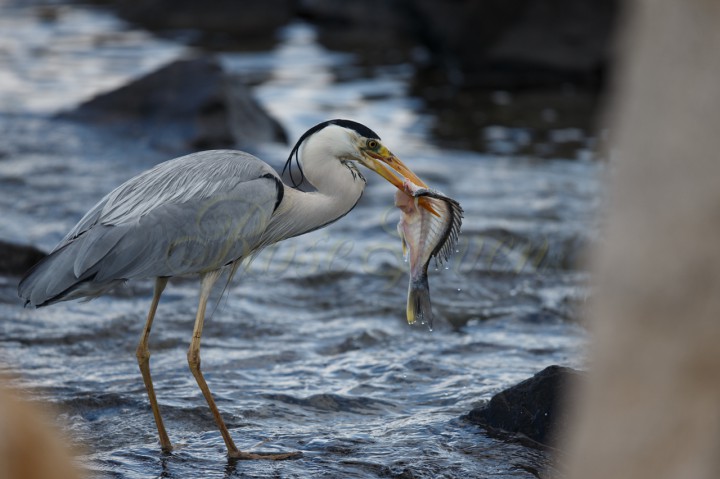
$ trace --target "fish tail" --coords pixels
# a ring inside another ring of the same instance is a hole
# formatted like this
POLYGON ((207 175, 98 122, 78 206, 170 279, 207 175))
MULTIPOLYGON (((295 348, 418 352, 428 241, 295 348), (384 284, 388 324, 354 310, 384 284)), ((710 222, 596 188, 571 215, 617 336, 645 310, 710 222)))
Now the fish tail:
POLYGON ((411 278, 409 286, 407 305, 407 319, 410 325, 419 320, 421 324, 427 323, 431 329, 433 319, 429 289, 428 278, 427 274, 423 274, 416 278, 411 278))

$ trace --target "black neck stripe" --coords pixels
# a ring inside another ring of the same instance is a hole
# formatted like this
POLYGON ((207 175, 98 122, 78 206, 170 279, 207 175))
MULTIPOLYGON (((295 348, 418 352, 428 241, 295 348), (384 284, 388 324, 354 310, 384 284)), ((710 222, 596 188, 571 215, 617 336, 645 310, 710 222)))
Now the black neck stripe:
POLYGON ((299 186, 304 179, 304 174, 299 162, 299 149, 302 144, 308 137, 330 125, 335 125, 352 130, 356 132, 363 137, 380 140, 380 137, 371 129, 355 121, 343 119, 333 119, 317 124, 305 132, 299 139, 291 151, 282 171, 283 175, 286 169, 289 171, 291 180, 293 187, 299 186), (295 161, 300 172, 300 180, 296 181, 292 173, 292 164, 293 156, 295 157, 295 161))

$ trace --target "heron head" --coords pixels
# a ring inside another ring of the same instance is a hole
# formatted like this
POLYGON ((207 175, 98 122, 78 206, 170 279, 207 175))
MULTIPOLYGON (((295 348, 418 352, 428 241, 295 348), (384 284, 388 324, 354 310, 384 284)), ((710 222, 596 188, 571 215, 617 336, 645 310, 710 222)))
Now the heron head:
MULTIPOLYGON (((427 187, 425 183, 385 146, 381 142, 379 136, 363 125, 351 121, 355 128, 351 128, 355 133, 352 137, 357 154, 356 158, 358 162, 380 175, 401 191, 405 191, 403 184, 403 177, 418 186, 427 187), (395 173, 401 175, 400 179, 395 173)), ((419 198, 419 205, 438 217, 438 213, 426 198, 419 198)))
POLYGON ((366 126, 351 120, 335 119, 326 121, 314 126, 302 135, 291 152, 284 170, 289 168, 292 181, 296 184, 296 179, 293 175, 293 159, 300 173, 301 181, 303 166, 299 157, 300 148, 307 144, 312 144, 312 148, 320 148, 327 156, 344 161, 355 161, 377 173, 403 192, 403 178, 407 178, 416 185, 426 187, 427 185, 387 148, 376 133, 366 126))
POLYGON ((427 185, 384 145, 379 138, 363 137, 358 135, 355 144, 359 153, 358 160, 361 164, 377 173, 399 189, 404 190, 402 178, 407 178, 415 184, 421 186, 426 187, 427 185), (395 173, 401 175, 400 179, 395 173))

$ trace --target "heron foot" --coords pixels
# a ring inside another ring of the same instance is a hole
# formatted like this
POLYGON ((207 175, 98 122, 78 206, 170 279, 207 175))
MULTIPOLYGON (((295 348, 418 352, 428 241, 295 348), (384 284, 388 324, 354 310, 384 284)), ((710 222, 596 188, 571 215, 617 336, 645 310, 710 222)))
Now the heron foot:
POLYGON ((241 460, 271 460, 275 461, 299 459, 303 455, 300 451, 283 453, 259 452, 256 453, 239 451, 229 451, 228 456, 229 458, 241 460))

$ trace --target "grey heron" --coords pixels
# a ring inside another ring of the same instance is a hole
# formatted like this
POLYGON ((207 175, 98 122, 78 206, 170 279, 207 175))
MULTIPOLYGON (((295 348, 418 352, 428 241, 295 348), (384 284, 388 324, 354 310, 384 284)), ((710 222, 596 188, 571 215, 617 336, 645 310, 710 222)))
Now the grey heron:
POLYGON ((201 279, 199 301, 190 347, 187 354, 189 366, 206 400, 224 440, 229 456, 242 459, 282 459, 294 457, 295 453, 265 455, 239 451, 228 431, 200 369, 200 344, 208 297, 221 272, 226 269, 232 277, 243 259, 251 257, 270 244, 321 228, 341 218, 354 207, 362 195, 366 182, 357 165, 365 165, 401 189, 403 184, 396 174, 422 184, 421 180, 384 146, 376 133, 359 122, 335 119, 318 124, 302 135, 292 149, 284 168, 289 170, 292 185, 284 184, 279 174, 266 163, 245 152, 230 150, 203 151, 167 161, 125 182, 100 200, 59 243, 49 255, 28 271, 18 286, 19 296, 29 305, 37 307, 71 299, 97 297, 129 279, 155 278, 153 297, 136 352, 137 359, 156 424, 162 450, 171 451, 172 447, 159 410, 149 367, 149 336, 160 297, 171 276, 199 275, 201 279), (304 178, 316 191, 305 192, 296 188, 304 178))

